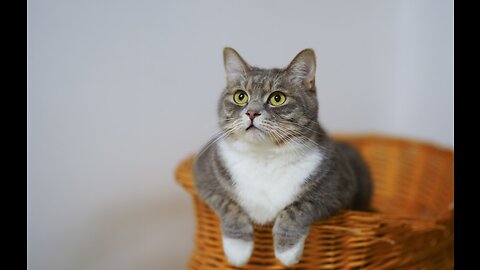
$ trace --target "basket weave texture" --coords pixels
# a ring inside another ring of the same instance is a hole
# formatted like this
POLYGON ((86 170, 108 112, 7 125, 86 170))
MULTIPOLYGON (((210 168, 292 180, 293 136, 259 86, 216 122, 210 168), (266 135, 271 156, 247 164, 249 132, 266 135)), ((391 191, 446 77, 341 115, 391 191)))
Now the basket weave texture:
MULTIPOLYGON (((374 181, 374 192, 372 205, 376 212, 344 211, 328 220, 315 222, 310 228, 301 261, 288 269, 453 269, 454 260, 453 250, 454 234, 454 207, 453 151, 427 143, 403 139, 380 136, 333 136, 336 140, 350 142, 358 148, 369 165, 374 181)), ((239 269, 229 264, 223 254, 221 231, 218 217, 197 195, 193 181, 192 168, 193 157, 189 157, 178 166, 176 172, 176 179, 193 197, 196 220, 195 246, 188 265, 188 269, 239 269)), ((254 225, 255 248, 248 264, 240 269, 287 269, 274 256, 271 225, 260 226, 254 225)))

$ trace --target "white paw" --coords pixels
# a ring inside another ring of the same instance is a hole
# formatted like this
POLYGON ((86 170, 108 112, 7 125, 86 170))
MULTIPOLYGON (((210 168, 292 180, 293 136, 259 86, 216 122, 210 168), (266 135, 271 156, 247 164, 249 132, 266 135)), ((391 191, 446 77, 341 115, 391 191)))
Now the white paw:
POLYGON ((277 251, 277 249, 275 249, 275 255, 278 260, 284 265, 286 266, 290 266, 299 262, 303 253, 305 237, 303 237, 292 247, 289 249, 281 251, 277 251))
POLYGON ((247 241, 225 237, 223 237, 223 247, 225 255, 230 263, 238 267, 245 265, 248 261, 252 253, 254 245, 253 241, 247 241))

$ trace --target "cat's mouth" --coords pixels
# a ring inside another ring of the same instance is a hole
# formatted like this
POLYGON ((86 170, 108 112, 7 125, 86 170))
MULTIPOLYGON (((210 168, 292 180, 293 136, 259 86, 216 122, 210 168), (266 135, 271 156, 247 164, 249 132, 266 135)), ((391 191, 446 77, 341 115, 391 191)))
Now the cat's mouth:
POLYGON ((258 129, 252 124, 254 123, 250 124, 250 126, 246 128, 246 132, 247 131, 251 129, 258 129))

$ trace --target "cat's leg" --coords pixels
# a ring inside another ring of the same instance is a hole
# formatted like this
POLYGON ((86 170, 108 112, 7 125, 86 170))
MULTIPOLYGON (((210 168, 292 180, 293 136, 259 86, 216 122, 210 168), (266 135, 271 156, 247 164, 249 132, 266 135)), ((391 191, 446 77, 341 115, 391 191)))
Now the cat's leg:
MULTIPOLYGON (((289 266, 298 262, 303 254, 304 242, 308 234, 311 223, 318 220, 325 220, 340 211, 341 202, 337 199, 341 196, 332 196, 335 191, 324 186, 310 186, 306 192, 295 202, 291 204, 281 211, 276 218, 272 233, 273 233, 275 254, 276 258, 285 265, 289 266)), ((317 181, 311 185, 324 184, 328 182, 326 181, 317 181)))
POLYGON ((254 245, 253 232, 253 227, 248 217, 237 203, 230 198, 216 195, 209 198, 209 204, 214 207, 214 208, 221 218, 222 238, 224 253, 229 262, 233 265, 238 266, 242 266, 247 263, 252 253, 254 245))
POLYGON ((290 266, 299 262, 303 253, 304 242, 308 234, 309 226, 310 224, 303 219, 300 215, 302 214, 301 209, 291 206, 283 210, 277 217, 275 221, 272 233, 273 232, 275 256, 284 266, 290 266))
POLYGON ((223 248, 226 258, 232 265, 241 266, 247 263, 252 253, 254 245, 253 236, 253 227, 248 216, 236 202, 234 201, 225 188, 228 184, 232 184, 224 166, 220 160, 210 156, 215 153, 207 150, 204 154, 199 156, 195 162, 194 171, 196 187, 200 196, 216 213, 220 219, 221 223, 223 248))
POLYGON ((252 253, 254 245, 253 236, 253 229, 251 224, 242 220, 243 218, 226 221, 222 221, 222 238, 224 253, 230 263, 236 266, 241 266, 245 265, 248 261, 252 253))

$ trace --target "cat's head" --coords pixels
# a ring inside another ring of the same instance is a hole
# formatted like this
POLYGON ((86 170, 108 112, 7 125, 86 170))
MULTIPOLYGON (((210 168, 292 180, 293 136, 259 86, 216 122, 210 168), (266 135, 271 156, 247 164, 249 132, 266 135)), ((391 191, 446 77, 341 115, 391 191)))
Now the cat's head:
POLYGON ((225 48, 223 52, 227 83, 226 87, 219 102, 218 112, 220 125, 227 137, 255 144, 263 144, 267 143, 282 144, 288 141, 294 141, 300 143, 311 134, 318 118, 318 103, 316 95, 315 79, 316 59, 314 51, 310 49, 306 49, 297 54, 287 67, 280 69, 264 69, 251 66, 232 48, 225 48))

